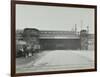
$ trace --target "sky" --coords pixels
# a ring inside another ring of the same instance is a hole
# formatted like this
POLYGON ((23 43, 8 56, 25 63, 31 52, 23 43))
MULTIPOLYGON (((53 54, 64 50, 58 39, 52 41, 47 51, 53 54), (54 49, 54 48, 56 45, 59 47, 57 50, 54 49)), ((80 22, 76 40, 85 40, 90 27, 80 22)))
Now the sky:
POLYGON ((87 29, 87 25, 89 28, 89 33, 94 33, 94 9, 85 8, 81 8, 67 7, 62 7, 50 6, 34 5, 27 5, 17 4, 16 7, 16 29, 32 28, 36 28, 40 30, 56 30, 67 31, 74 30, 76 24, 77 28, 77 31, 80 31, 82 29, 87 29))

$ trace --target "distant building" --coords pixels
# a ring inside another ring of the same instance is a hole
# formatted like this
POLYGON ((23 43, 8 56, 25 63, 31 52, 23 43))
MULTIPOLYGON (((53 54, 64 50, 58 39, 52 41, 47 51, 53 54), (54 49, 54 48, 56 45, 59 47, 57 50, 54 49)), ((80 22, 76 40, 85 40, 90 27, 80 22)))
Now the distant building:
POLYGON ((23 40, 23 36, 22 36, 23 34, 23 30, 16 30, 16 40, 18 41, 19 40, 23 40))

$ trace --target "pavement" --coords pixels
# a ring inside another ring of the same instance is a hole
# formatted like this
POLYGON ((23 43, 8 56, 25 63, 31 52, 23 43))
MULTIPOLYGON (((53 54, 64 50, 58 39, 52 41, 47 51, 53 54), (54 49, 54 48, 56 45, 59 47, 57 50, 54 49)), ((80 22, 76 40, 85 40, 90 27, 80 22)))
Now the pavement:
POLYGON ((50 51, 45 51, 45 54, 44 52, 40 54, 40 58, 39 56, 35 61, 34 63, 34 60, 30 61, 27 65, 24 65, 23 67, 19 65, 16 66, 16 72, 38 72, 45 71, 49 70, 47 71, 60 70, 58 69, 63 70, 70 70, 81 69, 85 69, 94 68, 93 51, 85 51, 69 50, 54 50, 50 51))
POLYGON ((25 58, 25 57, 16 58, 16 68, 22 68, 31 66, 33 64, 47 53, 48 52, 43 51, 45 52, 35 53, 34 54, 34 55, 30 57, 25 58))

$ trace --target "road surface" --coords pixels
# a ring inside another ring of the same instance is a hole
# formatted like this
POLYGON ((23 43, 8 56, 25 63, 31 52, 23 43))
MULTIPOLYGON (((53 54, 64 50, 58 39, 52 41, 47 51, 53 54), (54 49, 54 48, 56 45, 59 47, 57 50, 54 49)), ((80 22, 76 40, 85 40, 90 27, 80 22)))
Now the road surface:
POLYGON ((47 70, 49 71, 60 70, 58 69, 63 70, 70 70, 81 69, 85 69, 94 68, 94 67, 93 52, 91 56, 90 52, 91 54, 92 51, 90 51, 89 50, 90 53, 87 52, 89 51, 87 51, 83 52, 82 51, 79 53, 76 52, 78 51, 64 50, 56 50, 52 51, 49 51, 44 55, 40 58, 36 60, 35 64, 32 60, 26 67, 22 68, 16 68, 17 70, 17 72, 36 72, 47 71, 47 70), (83 53, 87 54, 86 53, 89 55, 85 55, 83 54, 82 56, 82 53, 83 53))

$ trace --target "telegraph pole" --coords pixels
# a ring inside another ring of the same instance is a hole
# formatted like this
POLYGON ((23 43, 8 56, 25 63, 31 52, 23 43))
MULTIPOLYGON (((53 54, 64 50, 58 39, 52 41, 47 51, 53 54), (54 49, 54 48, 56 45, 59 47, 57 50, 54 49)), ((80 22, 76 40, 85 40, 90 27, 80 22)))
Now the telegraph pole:
MULTIPOLYGON (((89 48, 89 26, 87 26, 87 42, 89 48)), ((87 47, 87 49, 88 49, 88 48, 87 47)))
POLYGON ((77 24, 75 24, 75 34, 77 34, 77 24))
POLYGON ((82 31, 83 24, 83 20, 81 20, 81 29, 82 31))
POLYGON ((89 33, 89 26, 87 26, 87 33, 89 33))

